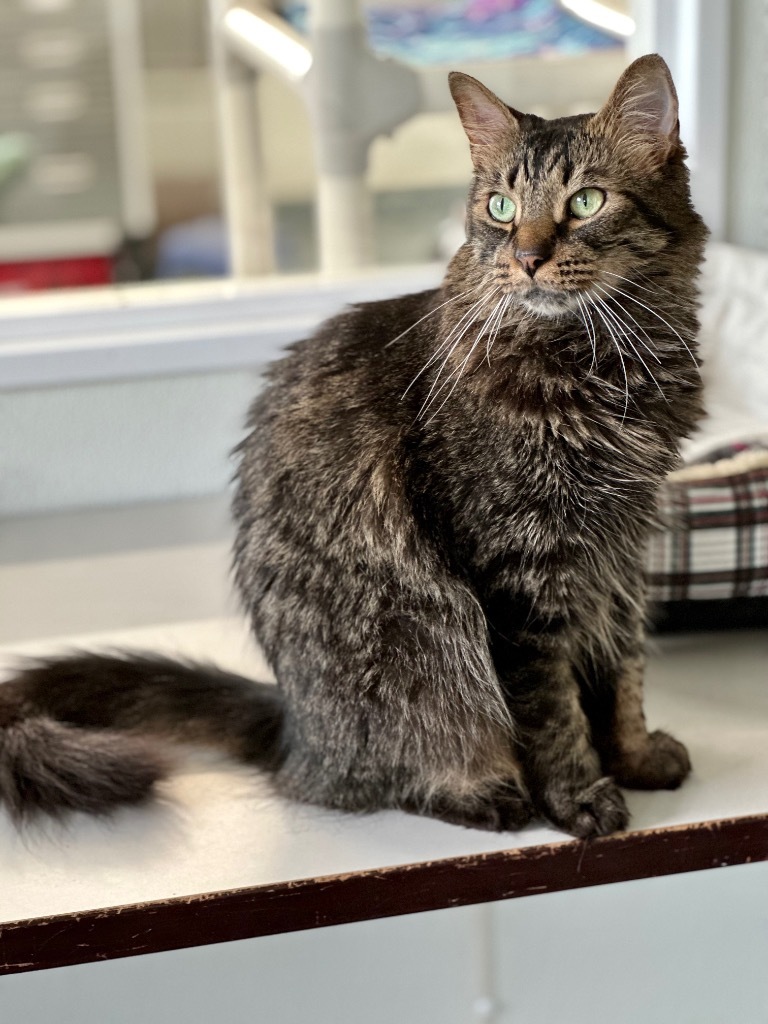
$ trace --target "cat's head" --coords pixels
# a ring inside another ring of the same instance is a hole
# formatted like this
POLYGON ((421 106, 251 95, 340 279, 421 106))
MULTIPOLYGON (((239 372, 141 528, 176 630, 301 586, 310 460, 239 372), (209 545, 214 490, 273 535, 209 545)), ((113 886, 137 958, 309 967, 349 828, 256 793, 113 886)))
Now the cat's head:
POLYGON ((475 173, 467 210, 467 240, 460 263, 468 270, 539 316, 555 316, 577 309, 579 298, 596 288, 612 289, 648 273, 649 268, 689 257, 696 263, 706 229, 691 207, 684 151, 679 136, 677 95, 666 63, 657 54, 638 58, 622 75, 609 99, 598 113, 547 120, 515 111, 472 77, 455 72, 450 75, 450 88, 470 144, 475 173))

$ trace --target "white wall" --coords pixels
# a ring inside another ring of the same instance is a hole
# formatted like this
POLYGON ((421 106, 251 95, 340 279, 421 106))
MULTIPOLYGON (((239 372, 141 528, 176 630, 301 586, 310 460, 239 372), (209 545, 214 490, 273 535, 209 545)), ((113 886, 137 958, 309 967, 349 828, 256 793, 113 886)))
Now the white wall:
POLYGON ((522 899, 481 907, 464 908, 7 977, 0 979, 0 1020, 5 1024, 159 1024, 181 1021, 190 1024, 450 1024, 765 1024, 768 1016, 768 864, 758 864, 522 899))
POLYGON ((182 376, 149 378, 5 392, 0 399, 0 517, 52 510, 224 493, 233 472, 229 452, 242 436, 247 409, 259 386, 259 375, 251 371, 232 371, 182 376))

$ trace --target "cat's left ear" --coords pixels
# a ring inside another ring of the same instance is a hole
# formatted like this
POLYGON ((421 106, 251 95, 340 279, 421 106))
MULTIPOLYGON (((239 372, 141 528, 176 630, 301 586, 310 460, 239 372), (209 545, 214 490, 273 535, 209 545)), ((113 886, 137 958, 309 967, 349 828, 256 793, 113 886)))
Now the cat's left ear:
POLYGON ((677 93, 667 65, 659 55, 651 54, 637 59, 624 71, 608 101, 592 120, 591 125, 595 130, 611 136, 621 145, 631 150, 634 160, 650 170, 660 167, 680 151, 677 93))
POLYGON ((463 73, 452 71, 449 75, 449 86, 463 126, 469 140, 473 163, 477 166, 493 159, 493 153, 501 146, 509 146, 510 142, 519 135, 518 112, 514 111, 477 80, 463 73))

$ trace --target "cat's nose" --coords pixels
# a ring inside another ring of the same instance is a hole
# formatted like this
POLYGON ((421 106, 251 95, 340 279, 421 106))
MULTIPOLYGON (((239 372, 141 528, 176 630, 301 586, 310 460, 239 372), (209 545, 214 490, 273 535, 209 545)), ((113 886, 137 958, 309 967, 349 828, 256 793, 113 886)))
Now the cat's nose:
POLYGON ((516 249, 514 253, 515 258, 531 279, 533 278, 539 267, 545 263, 551 254, 543 247, 536 247, 538 248, 524 250, 516 249))
POLYGON ((551 219, 545 216, 541 216, 536 218, 523 221, 512 239, 513 253, 515 259, 532 280, 540 267, 550 259, 555 247, 555 226, 551 219))

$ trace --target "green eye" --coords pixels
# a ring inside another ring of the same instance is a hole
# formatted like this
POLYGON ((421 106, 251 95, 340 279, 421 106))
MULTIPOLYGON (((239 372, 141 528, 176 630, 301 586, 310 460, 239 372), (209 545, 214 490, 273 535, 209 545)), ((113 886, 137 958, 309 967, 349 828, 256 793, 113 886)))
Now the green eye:
POLYGON ((505 223, 509 223, 514 219, 516 212, 516 204, 509 198, 501 194, 495 194, 491 196, 488 206, 489 214, 496 220, 505 223))
POLYGON ((598 189, 594 188, 585 188, 576 193, 570 200, 570 210, 573 215, 580 219, 585 219, 594 215, 603 205, 605 201, 605 193, 598 189))

